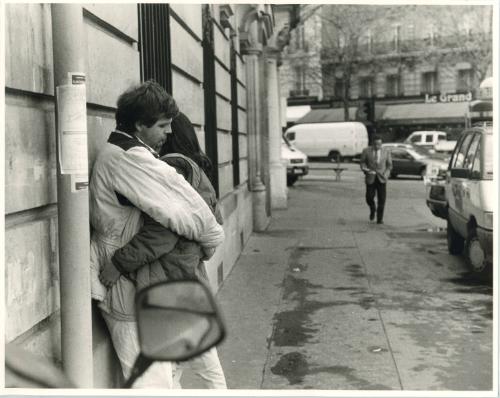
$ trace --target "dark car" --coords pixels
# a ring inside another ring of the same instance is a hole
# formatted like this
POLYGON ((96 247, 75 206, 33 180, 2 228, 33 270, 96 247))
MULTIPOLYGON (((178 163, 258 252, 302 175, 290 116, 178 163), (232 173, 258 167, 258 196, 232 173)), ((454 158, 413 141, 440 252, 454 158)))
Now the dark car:
POLYGON ((407 144, 398 144, 384 144, 383 147, 390 148, 391 152, 393 167, 391 173, 391 178, 395 178, 399 175, 412 175, 419 176, 423 179, 425 176, 436 175, 444 173, 447 167, 447 161, 441 156, 432 154, 427 150, 425 148, 413 147, 407 144))

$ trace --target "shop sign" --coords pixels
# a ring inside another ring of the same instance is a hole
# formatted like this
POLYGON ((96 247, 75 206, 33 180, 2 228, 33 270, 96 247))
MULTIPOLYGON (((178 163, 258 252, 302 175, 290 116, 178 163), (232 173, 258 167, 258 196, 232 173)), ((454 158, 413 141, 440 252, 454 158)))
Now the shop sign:
POLYGON ((465 94, 448 94, 444 93, 439 95, 433 95, 425 94, 425 103, 435 103, 442 102, 440 103, 457 102, 468 102, 472 101, 472 94, 473 93, 469 92, 465 94))

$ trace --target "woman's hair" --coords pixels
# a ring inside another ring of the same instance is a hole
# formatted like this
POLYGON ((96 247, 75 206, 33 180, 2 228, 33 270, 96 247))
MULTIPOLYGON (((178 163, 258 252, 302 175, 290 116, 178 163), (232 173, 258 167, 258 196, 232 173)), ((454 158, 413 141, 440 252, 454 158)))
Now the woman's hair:
POLYGON ((178 113, 178 108, 174 99, 167 92, 163 87, 153 80, 149 80, 141 84, 130 88, 119 96, 117 103, 117 109, 115 115, 117 129, 130 134, 136 132, 136 123, 139 122, 149 127, 156 123, 161 117, 172 118, 178 113))
POLYGON ((207 176, 211 177, 212 169, 212 164, 210 160, 203 152, 200 147, 199 142, 191 122, 185 114, 180 111, 173 120, 171 125, 172 133, 168 134, 166 141, 160 151, 161 156, 172 153, 179 153, 188 157, 194 161, 205 173, 207 176))

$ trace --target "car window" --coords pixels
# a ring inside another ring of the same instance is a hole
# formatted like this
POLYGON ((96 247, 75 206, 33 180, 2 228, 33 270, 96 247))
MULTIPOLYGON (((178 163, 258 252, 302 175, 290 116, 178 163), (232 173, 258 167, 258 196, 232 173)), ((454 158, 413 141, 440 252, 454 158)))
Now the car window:
POLYGON ((420 137, 420 135, 416 135, 414 136, 409 140, 413 143, 420 142, 421 135, 420 137))
POLYGON ((479 134, 475 134, 470 145, 464 160, 463 168, 466 169, 472 170, 472 165, 473 165, 480 139, 481 138, 479 134))
POLYGON ((476 152, 472 166, 471 173, 471 178, 476 179, 480 179, 481 177, 481 166, 480 162, 481 156, 480 157, 481 151, 481 146, 480 141, 478 145, 477 144, 476 152))
POLYGON ((391 157, 396 159, 400 159, 404 158, 405 151, 401 149, 396 148, 391 150, 391 157))
POLYGON ((433 141, 433 135, 431 134, 427 134, 426 137, 425 142, 428 143, 432 143, 433 141))
POLYGON ((445 134, 439 134, 438 137, 438 141, 440 141, 447 140, 447 135, 445 134))
POLYGON ((295 132, 291 131, 286 134, 286 138, 290 141, 294 141, 295 139, 295 132))
POLYGON ((473 136, 472 134, 468 134, 462 141, 461 145, 456 155, 454 160, 454 164, 452 164, 452 168, 459 169, 463 168, 466 154, 469 147, 469 145, 473 136))

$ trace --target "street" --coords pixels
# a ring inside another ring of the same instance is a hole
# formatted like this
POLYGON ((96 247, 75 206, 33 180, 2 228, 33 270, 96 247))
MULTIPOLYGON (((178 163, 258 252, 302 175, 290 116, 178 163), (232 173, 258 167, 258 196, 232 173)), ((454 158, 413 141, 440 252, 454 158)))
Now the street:
MULTIPOLYGON (((218 296, 228 326, 228 336, 218 350, 230 389, 397 390, 492 390, 492 286, 470 278, 463 258, 451 256, 447 252, 445 222, 433 216, 425 205, 425 189, 422 181, 411 177, 388 181, 385 225, 368 222, 368 209, 364 201, 364 183, 357 164, 350 164, 337 182, 331 170, 313 170, 289 189, 288 210, 274 211, 272 223, 265 233, 254 233, 218 296)), ((197 388, 200 382, 186 372, 183 388, 197 388)), ((311 167, 329 167, 326 162, 311 167)))

